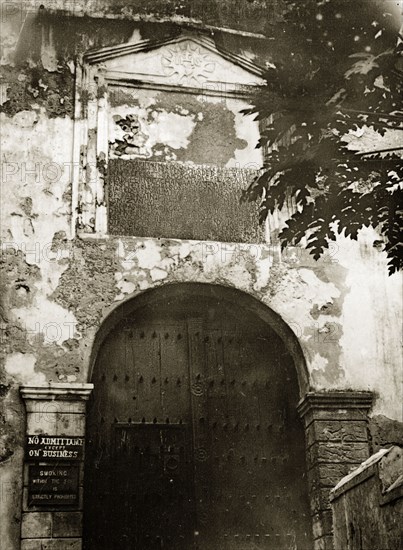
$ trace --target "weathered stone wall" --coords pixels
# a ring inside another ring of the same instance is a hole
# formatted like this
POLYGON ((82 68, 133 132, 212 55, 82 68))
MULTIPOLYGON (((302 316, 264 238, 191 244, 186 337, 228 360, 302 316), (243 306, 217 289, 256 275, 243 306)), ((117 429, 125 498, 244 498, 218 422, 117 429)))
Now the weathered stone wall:
POLYGON ((153 20, 160 21, 165 19, 196 24, 210 25, 216 27, 223 27, 252 32, 261 32, 264 28, 268 17, 274 21, 281 17, 283 7, 281 0, 257 0, 251 1, 235 0, 106 0, 28 0, 24 3, 11 3, 5 8, 9 14, 19 11, 21 13, 32 13, 42 6, 44 10, 63 12, 70 15, 103 18, 120 18, 149 21, 153 20))
POLYGON ((5 74, 3 81, 1 124, 4 143, 2 150, 2 283, 1 330, 3 362, 0 368, 0 450, 1 516, 9 519, 0 523, 1 548, 8 550, 19 548, 22 458, 25 415, 18 391, 19 384, 40 384, 48 382, 87 382, 91 350, 95 336, 104 319, 120 304, 144 291, 167 283, 198 282, 235 287, 257 298, 280 315, 298 337, 304 352, 312 388, 318 390, 372 390, 376 395, 372 433, 374 446, 400 442, 397 422, 401 420, 401 357, 398 345, 401 335, 401 276, 387 277, 386 258, 372 246, 377 237, 373 231, 366 231, 359 243, 341 238, 326 257, 316 263, 302 248, 289 248, 281 256, 278 247, 267 244, 254 245, 111 236, 103 239, 73 237, 71 225, 71 201, 73 171, 72 158, 75 57, 88 48, 127 41, 135 33, 145 36, 148 31, 138 27, 131 21, 107 24, 97 20, 64 23, 39 25, 29 18, 22 20, 15 14, 6 21, 10 28, 2 51, 5 74), (36 29, 32 43, 27 38, 29 29, 36 29))
POLYGON ((350 474, 342 479, 332 491, 332 500, 334 535, 334 550, 352 550, 360 548, 369 550, 375 548, 391 550, 400 550, 402 541, 401 518, 403 511, 403 483, 402 479, 403 469, 402 447, 395 446, 387 450, 382 449, 350 474))

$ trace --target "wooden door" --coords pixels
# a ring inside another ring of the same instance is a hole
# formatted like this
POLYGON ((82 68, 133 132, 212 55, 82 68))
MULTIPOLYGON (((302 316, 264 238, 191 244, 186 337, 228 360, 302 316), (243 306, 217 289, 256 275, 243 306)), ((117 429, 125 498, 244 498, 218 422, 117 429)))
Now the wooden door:
POLYGON ((115 456, 113 477, 116 500, 116 511, 113 532, 114 547, 124 550, 135 548, 146 548, 150 550, 165 548, 173 548, 186 550, 192 546, 193 517, 193 483, 190 440, 187 427, 182 424, 126 424, 116 423, 115 428, 115 456))
POLYGON ((307 498, 303 431, 296 412, 298 389, 293 364, 282 343, 273 331, 253 316, 222 303, 185 301, 166 307, 161 304, 121 323, 107 338, 98 357, 93 379, 95 387, 88 414, 85 501, 85 549, 90 550, 116 549, 145 550, 161 548, 172 550, 235 550, 239 549, 304 550, 311 547, 311 531, 307 498))

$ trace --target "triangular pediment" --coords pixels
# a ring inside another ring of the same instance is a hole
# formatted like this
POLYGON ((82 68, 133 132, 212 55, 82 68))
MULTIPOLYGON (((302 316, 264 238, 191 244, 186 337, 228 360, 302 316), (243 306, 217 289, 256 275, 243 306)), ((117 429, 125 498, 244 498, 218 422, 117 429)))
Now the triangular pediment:
POLYGON ((184 34, 164 42, 146 41, 126 44, 91 52, 86 55, 86 61, 91 64, 100 64, 105 75, 117 80, 133 79, 152 84, 195 88, 221 86, 224 92, 227 85, 229 91, 246 86, 255 86, 263 84, 263 69, 255 64, 246 57, 237 55, 216 46, 213 40, 205 37, 184 34))

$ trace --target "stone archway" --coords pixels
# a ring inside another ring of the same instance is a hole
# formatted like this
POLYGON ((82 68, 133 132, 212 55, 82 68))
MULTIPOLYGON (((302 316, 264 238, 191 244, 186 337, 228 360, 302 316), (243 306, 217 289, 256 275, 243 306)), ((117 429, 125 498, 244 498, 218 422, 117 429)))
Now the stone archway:
POLYGON ((213 285, 188 283, 169 285, 147 292, 120 306, 105 322, 95 343, 91 378, 94 390, 87 417, 86 479, 84 503, 84 546, 86 550, 111 548, 149 550, 157 548, 214 550, 244 548, 273 549, 310 548, 312 544, 305 461, 304 432, 296 411, 300 392, 306 390, 307 378, 303 356, 295 337, 278 315, 253 298, 237 290, 213 285))
POLYGON ((278 313, 250 294, 246 292, 233 287, 197 282, 182 282, 178 283, 168 283, 145 291, 120 303, 115 308, 103 321, 96 334, 89 359, 89 366, 88 381, 92 379, 93 371, 100 347, 107 336, 121 320, 146 306, 151 306, 167 299, 174 301, 184 296, 195 296, 209 298, 235 304, 254 315, 273 330, 283 342, 293 361, 298 380, 299 392, 301 399, 310 390, 309 375, 303 351, 296 335, 290 327, 278 313))

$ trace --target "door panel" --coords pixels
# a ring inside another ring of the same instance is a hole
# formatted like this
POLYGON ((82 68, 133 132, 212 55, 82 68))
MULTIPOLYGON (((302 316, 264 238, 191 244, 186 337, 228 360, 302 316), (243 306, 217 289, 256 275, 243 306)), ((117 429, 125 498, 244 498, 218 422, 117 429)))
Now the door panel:
POLYGON ((135 548, 152 549, 168 548, 186 550, 190 547, 194 529, 193 523, 193 487, 190 440, 187 427, 182 425, 134 424, 116 424, 115 431, 114 485, 117 497, 118 514, 114 530, 115 536, 112 546, 123 550, 135 548))
POLYGON ((276 334, 254 317, 223 304, 186 302, 147 310, 123 322, 109 335, 101 349, 93 376, 95 387, 88 414, 88 442, 86 458, 85 525, 85 550, 123 549, 142 550, 161 548, 169 550, 232 550, 237 549, 290 550, 311 548, 311 533, 305 471, 303 431, 297 416, 298 388, 294 366, 281 341, 276 334))

